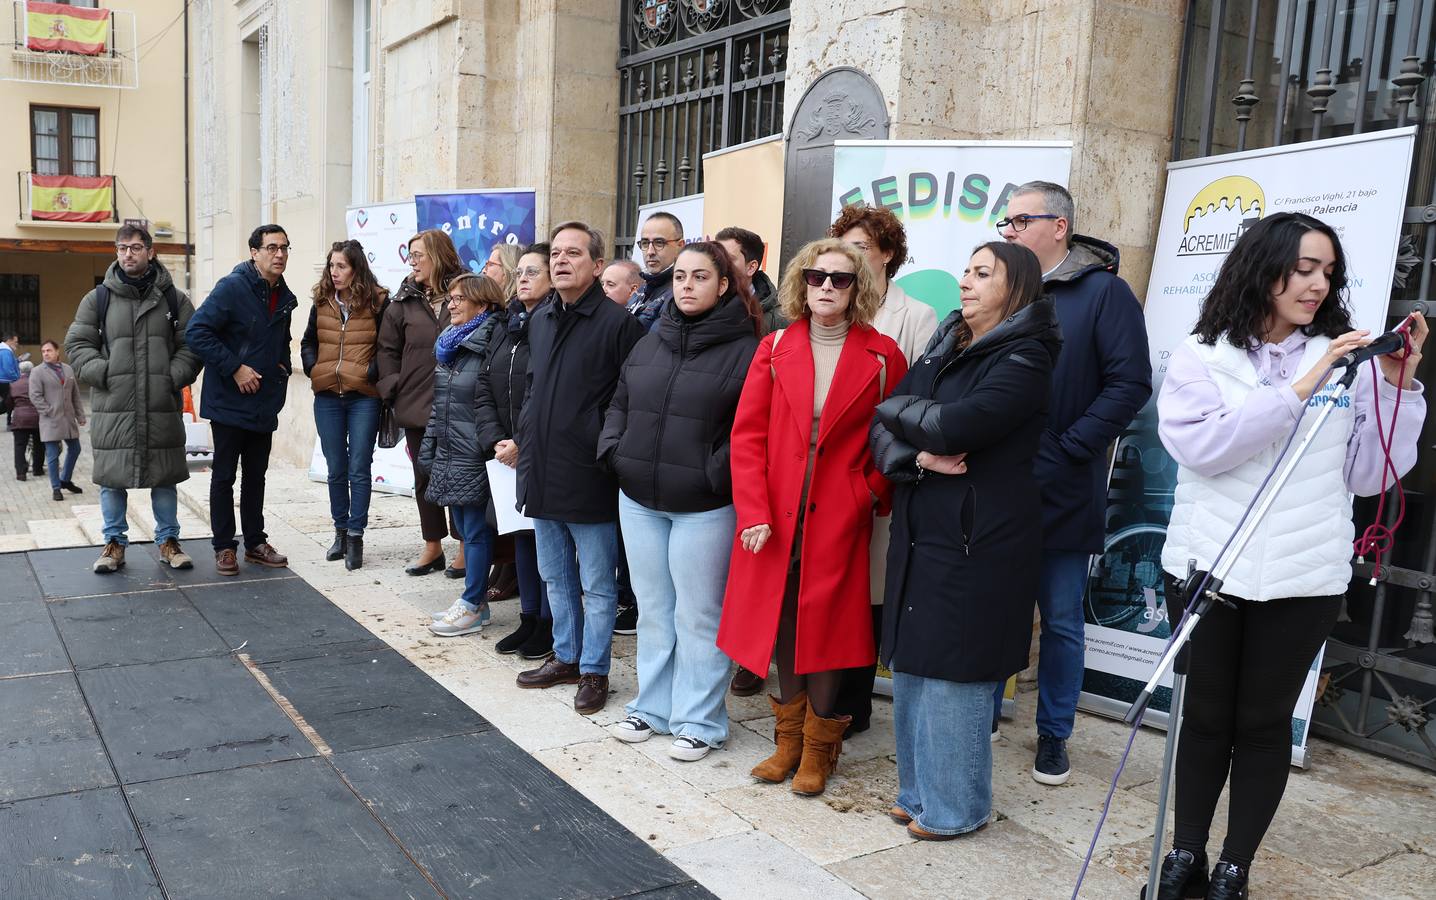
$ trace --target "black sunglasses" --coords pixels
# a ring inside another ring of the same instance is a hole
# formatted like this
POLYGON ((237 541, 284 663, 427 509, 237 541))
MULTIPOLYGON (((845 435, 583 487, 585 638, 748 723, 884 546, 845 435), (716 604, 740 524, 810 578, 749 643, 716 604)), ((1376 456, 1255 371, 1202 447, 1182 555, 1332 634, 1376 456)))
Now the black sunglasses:
POLYGON ((828 272, 820 269, 806 268, 801 270, 805 283, 812 287, 821 287, 826 280, 830 280, 834 289, 839 290, 845 290, 853 284, 856 278, 856 273, 846 272, 828 272))

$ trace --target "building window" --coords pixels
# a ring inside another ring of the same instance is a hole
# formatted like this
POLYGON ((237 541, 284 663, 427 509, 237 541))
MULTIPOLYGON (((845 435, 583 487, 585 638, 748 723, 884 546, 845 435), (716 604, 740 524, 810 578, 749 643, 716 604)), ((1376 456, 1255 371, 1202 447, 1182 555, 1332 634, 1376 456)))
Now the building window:
POLYGON ((0 274, 0 327, 14 329, 19 335, 22 343, 31 345, 40 343, 40 299, 39 276, 31 274, 0 274))
POLYGON ((32 171, 42 175, 71 175, 93 177, 99 175, 98 156, 98 110, 31 106, 32 157, 32 171))

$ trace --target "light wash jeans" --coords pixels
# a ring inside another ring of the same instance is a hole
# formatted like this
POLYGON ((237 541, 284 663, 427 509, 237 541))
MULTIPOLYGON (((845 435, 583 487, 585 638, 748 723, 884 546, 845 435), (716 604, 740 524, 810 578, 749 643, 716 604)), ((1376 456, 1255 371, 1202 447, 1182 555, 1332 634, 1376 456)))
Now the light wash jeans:
POLYGON ((725 703, 730 661, 716 645, 736 520, 733 505, 705 512, 672 513, 649 509, 620 492, 619 513, 633 587, 640 609, 637 637, 638 696, 626 706, 626 713, 642 718, 658 733, 691 737, 719 747, 728 737, 728 719, 725 703))
MULTIPOLYGON (((1085 671, 1085 621, 1083 603, 1091 555, 1080 551, 1045 551, 1042 556, 1041 589, 1038 602, 1041 627, 1038 669, 1038 701, 1036 721, 1038 734, 1069 740, 1073 731, 1076 711, 1085 671)), ((992 723, 996 723, 1000 714, 1003 684, 999 683, 995 692, 992 723)))
POLYGON ((67 438, 62 440, 44 442, 47 468, 52 489, 59 490, 62 484, 71 482, 81 449, 79 438, 67 438), (59 462, 62 442, 65 448, 63 471, 59 462))
POLYGON ((547 586, 547 593, 552 612, 555 659, 566 664, 578 663, 582 674, 608 675, 610 669, 612 633, 616 614, 617 523, 567 523, 553 520, 533 519, 539 570, 547 586))
POLYGON ((895 732, 899 781, 897 804, 924 829, 935 834, 959 834, 973 831, 988 821, 991 813, 991 782, 992 764, 990 730, 994 682, 960 683, 893 672, 895 732))
POLYGON ((487 521, 486 505, 449 506, 449 512, 464 548, 465 558, 465 586, 460 598, 471 612, 477 611, 486 600, 488 576, 492 555, 494 535, 487 521))
MULTIPOLYGON (((123 546, 128 545, 127 532, 127 493, 126 489, 100 486, 100 504, 103 522, 103 536, 106 542, 114 541, 123 546)), ((158 545, 171 538, 178 540, 180 531, 177 515, 177 488, 173 485, 151 488, 151 506, 155 524, 154 541, 158 545)))

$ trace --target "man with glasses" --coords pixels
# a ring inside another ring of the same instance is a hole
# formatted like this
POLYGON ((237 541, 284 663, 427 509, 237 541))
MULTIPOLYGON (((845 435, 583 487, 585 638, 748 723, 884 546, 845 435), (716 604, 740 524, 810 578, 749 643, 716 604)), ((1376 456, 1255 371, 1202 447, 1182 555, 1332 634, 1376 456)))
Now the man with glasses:
POLYGON ((199 356, 186 342, 185 331, 195 308, 156 255, 151 234, 140 225, 126 224, 116 234, 116 260, 109 265, 101 285, 84 295, 65 338, 65 350, 80 382, 90 387, 90 439, 93 455, 92 478, 99 487, 105 546, 92 568, 97 574, 111 573, 124 566, 128 536, 127 506, 129 489, 149 489, 154 525, 153 536, 163 563, 174 569, 191 569, 192 561, 179 544, 177 484, 189 477, 181 391, 195 380, 202 366, 199 356))
POLYGON ((661 211, 651 214, 643 224, 637 245, 642 254, 645 270, 642 276, 644 284, 628 303, 628 308, 645 330, 650 331, 656 327, 663 304, 673 296, 672 280, 673 266, 684 244, 682 223, 675 215, 661 211))
POLYGON ((217 572, 230 577, 239 574, 232 489, 240 466, 244 467, 240 495, 240 518, 246 562, 277 569, 287 566, 287 560, 269 544, 264 530, 263 507, 265 480, 272 440, 287 393, 287 379, 292 375, 290 318, 298 302, 283 277, 292 248, 284 228, 274 224, 257 227, 249 238, 250 257, 219 280, 189 322, 185 337, 204 362, 208 372, 202 386, 200 414, 210 420, 214 446, 209 503, 217 572))
MULTIPOLYGON (((1151 395, 1151 370, 1143 310, 1128 284, 1118 277, 1119 253, 1113 244, 1074 233, 1074 201, 1065 187, 1037 180, 1019 186, 1008 201, 1006 217, 997 223, 1002 238, 1032 249, 1042 267, 1045 292, 1054 301, 1063 336, 1063 348, 1054 369, 1048 428, 1043 435, 1035 471, 1042 486, 1044 531, 1042 558, 1043 589, 1039 597, 1041 632, 1038 672, 1038 748, 1031 777, 1044 785, 1063 785, 1071 773, 1065 743, 1071 737, 1084 669, 1085 644, 1083 603, 1091 555, 1103 552, 1107 450, 1151 395)), ((1001 701, 1001 687, 994 698, 994 734, 1001 701)))

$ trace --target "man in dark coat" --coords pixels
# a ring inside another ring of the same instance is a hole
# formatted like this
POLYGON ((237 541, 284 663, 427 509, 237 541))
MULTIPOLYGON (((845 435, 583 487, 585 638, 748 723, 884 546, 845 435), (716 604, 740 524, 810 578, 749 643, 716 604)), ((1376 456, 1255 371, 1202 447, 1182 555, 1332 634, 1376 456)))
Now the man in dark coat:
MULTIPOLYGON (((1073 233, 1075 214, 1072 196, 1060 185, 1038 181, 1021 185, 1009 199, 1006 218, 997 224, 1004 239, 1029 247, 1038 256, 1047 295, 1054 301, 1063 337, 1063 351, 1055 364, 1049 418, 1034 470, 1042 489, 1043 519, 1041 625, 1037 722, 1039 745, 1032 775, 1040 784, 1059 785, 1067 780, 1070 770, 1065 744, 1071 735, 1084 671, 1085 639, 1083 603, 1091 555, 1103 552, 1107 449, 1145 404, 1151 393, 1151 369, 1143 309, 1127 283, 1118 277, 1118 251, 1112 244, 1073 233)), ((1001 704, 1000 688, 995 701, 994 723, 1001 704)))
MULTIPOLYGON (((749 230, 736 226, 727 226, 718 232, 714 240, 725 248, 735 268, 746 273, 750 280, 754 294, 762 309, 765 333, 771 333, 786 327, 791 323, 781 314, 777 289, 761 267, 765 253, 766 245, 761 236, 749 230)), ((756 693, 756 688, 748 693, 756 693)))
POLYGON ((190 320, 185 337, 208 369, 202 385, 200 414, 209 419, 215 441, 209 502, 217 571, 222 575, 238 575, 232 491, 239 465, 244 465, 239 509, 247 562, 275 568, 287 567, 287 560, 268 543, 263 520, 264 487, 272 440, 287 393, 287 379, 292 375, 290 322, 297 300, 283 279, 291 245, 286 233, 278 224, 257 227, 248 239, 251 257, 220 279, 190 320))
POLYGON ((682 224, 675 215, 665 212, 654 212, 642 225, 638 246, 644 259, 643 285, 626 306, 646 331, 652 331, 657 325, 662 306, 673 297, 672 277, 674 264, 684 244, 682 224))
POLYGON ((597 461, 597 447, 605 415, 627 355, 645 332, 636 319, 607 299, 597 278, 604 268, 602 236, 582 222, 569 222, 556 227, 550 238, 550 275, 555 291, 534 313, 529 332, 531 359, 526 398, 518 427, 518 507, 534 520, 539 570, 547 586, 554 622, 554 656, 538 668, 519 675, 519 687, 536 688, 578 682, 574 708, 585 715, 602 710, 607 700, 611 637, 617 604, 617 483, 597 461))

